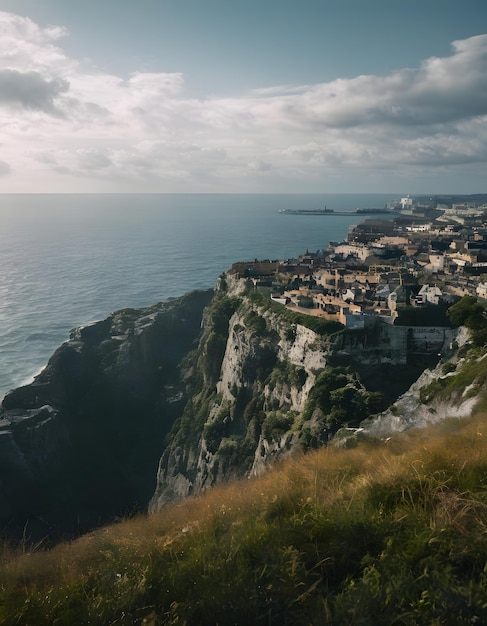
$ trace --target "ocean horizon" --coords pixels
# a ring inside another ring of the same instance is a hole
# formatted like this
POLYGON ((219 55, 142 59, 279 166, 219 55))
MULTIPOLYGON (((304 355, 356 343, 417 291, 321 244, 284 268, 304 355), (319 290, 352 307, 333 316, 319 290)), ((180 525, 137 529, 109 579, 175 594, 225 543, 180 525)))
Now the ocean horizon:
POLYGON ((256 259, 284 259, 326 247, 330 241, 342 241, 350 226, 365 220, 367 216, 349 215, 310 216, 278 213, 282 209, 333 209, 337 211, 353 211, 358 208, 380 208, 402 194, 152 194, 0 194, 0 399, 11 389, 31 381, 34 375, 40 372, 55 349, 67 339, 72 328, 104 318, 113 311, 127 307, 139 308, 182 295, 190 290, 213 288, 220 274, 235 262, 256 259))

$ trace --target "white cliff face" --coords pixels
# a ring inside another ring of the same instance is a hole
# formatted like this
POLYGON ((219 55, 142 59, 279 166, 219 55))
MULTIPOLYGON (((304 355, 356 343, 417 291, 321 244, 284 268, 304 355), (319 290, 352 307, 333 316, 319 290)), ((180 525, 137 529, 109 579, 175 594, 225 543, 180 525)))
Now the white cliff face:
POLYGON ((245 328, 244 315, 237 312, 232 316, 229 326, 229 334, 224 357, 221 368, 221 377, 217 385, 217 392, 222 394, 225 400, 234 401, 234 396, 230 391, 243 385, 243 368, 247 359, 251 354, 254 346, 249 335, 248 329, 245 328))
MULTIPOLYGON (((268 326, 277 332, 279 336, 274 346, 278 360, 289 363, 297 368, 301 368, 306 374, 306 382, 301 386, 275 384, 272 391, 268 385, 264 391, 265 397, 290 405, 290 410, 302 411, 309 392, 313 386, 316 376, 316 372, 326 367, 326 345, 322 338, 312 330, 298 324, 294 327, 294 337, 291 341, 285 338, 284 330, 276 317, 268 313, 264 313, 263 317, 266 321, 268 326)), ((249 358, 255 355, 257 346, 264 345, 266 341, 256 338, 245 325, 245 314, 237 312, 233 316, 230 322, 228 339, 224 357, 221 368, 221 377, 217 385, 217 392, 222 394, 223 399, 233 401, 235 390, 245 384, 245 378, 244 369, 249 358)))
POLYGON ((430 424, 435 423, 450 417, 465 417, 471 414, 478 400, 477 397, 468 398, 462 401, 457 405, 453 405, 451 397, 443 400, 437 399, 427 404, 421 402, 420 395, 421 389, 426 387, 434 380, 441 379, 440 373, 436 370, 426 370, 417 382, 402 396, 396 402, 392 407, 372 420, 363 423, 360 430, 372 436, 381 438, 389 436, 394 433, 401 432, 410 428, 424 427, 430 424))
POLYGON ((325 368, 327 364, 328 348, 323 339, 313 331, 301 325, 297 324, 295 327, 295 337, 294 341, 289 341, 281 339, 279 343, 279 357, 283 360, 288 360, 291 364, 304 369, 307 375, 306 381, 301 388, 293 387, 289 389, 292 410, 300 412, 303 410, 310 391, 314 384, 316 379, 316 373, 325 368))
MULTIPOLYGON (((450 378, 455 377, 462 369, 472 366, 472 360, 468 362, 464 359, 457 361, 454 357, 453 362, 455 369, 444 374, 445 363, 439 363, 435 369, 431 370, 427 369, 411 387, 386 411, 374 418, 363 422, 359 431, 374 437, 383 438, 410 428, 419 428, 442 421, 448 418, 461 418, 470 416, 482 397, 480 391, 486 385, 481 375, 473 378, 472 382, 465 387, 454 388, 450 393, 442 393, 432 387, 432 383, 445 383, 450 378)), ((457 344, 464 345, 468 340, 468 332, 463 328, 457 334, 457 344)), ((487 354, 483 354, 473 362, 478 364, 486 358, 487 354)))
MULTIPOLYGON (((226 341, 214 394, 209 398, 200 435, 183 451, 184 443, 166 451, 161 461, 158 476, 158 487, 150 505, 150 510, 156 510, 169 500, 199 493, 217 482, 238 476, 260 473, 270 462, 292 452, 299 443, 299 433, 287 433, 281 437, 274 433, 270 441, 259 433, 265 415, 276 412, 290 420, 303 411, 310 391, 315 382, 317 373, 326 367, 328 344, 312 330, 298 324, 293 326, 272 311, 262 309, 244 296, 242 302, 230 316, 226 341), (232 463, 227 460, 230 454, 234 454, 232 463), (258 433, 249 435, 255 427, 258 433), (253 401, 257 404, 250 410, 253 401)), ((245 281, 228 278, 224 297, 234 298, 242 294, 245 281)), ((205 319, 205 331, 210 338, 216 330, 210 309, 205 319)), ((204 338, 200 346, 201 354, 207 354, 204 338)), ((207 388, 199 392, 202 398, 212 391, 207 388)), ((221 326, 221 318, 219 310, 217 316, 221 326)))
MULTIPOLYGON (((239 477, 259 475, 274 462, 294 453, 346 438, 335 436, 340 425, 358 425, 370 406, 380 410, 386 405, 376 397, 382 394, 367 391, 356 372, 340 365, 344 356, 354 356, 349 361, 372 367, 387 361, 393 369, 396 365, 404 366, 408 360, 407 328, 399 329, 394 346, 390 338, 395 336, 393 331, 373 327, 371 336, 350 334, 324 338, 309 328, 291 321, 288 313, 282 314, 260 298, 246 295, 247 281, 230 276, 221 279, 221 290, 205 314, 203 335, 192 367, 199 382, 186 408, 180 432, 164 453, 159 470, 157 487, 149 509, 154 511, 170 500, 198 494, 217 483, 239 477)), ((466 391, 463 398, 437 394, 425 400, 425 388, 450 376, 439 367, 425 371, 419 379, 389 410, 361 423, 359 430, 375 437, 385 437, 410 427, 424 425, 449 417, 470 414, 477 400, 473 393, 466 391)), ((439 350, 454 350, 453 337, 444 331, 429 350, 436 356, 439 350)), ((464 339, 461 334, 456 340, 457 345, 464 339)), ((395 370, 391 369, 389 379, 393 380, 395 370)), ((342 428, 350 434, 358 430, 342 428)))
MULTIPOLYGON (((226 287, 227 293, 233 296, 241 296, 245 293, 247 286, 247 281, 230 272, 226 272, 224 276, 224 280, 226 283, 226 287)), ((217 284, 217 289, 221 288, 221 284, 222 278, 220 277, 217 284)))
POLYGON ((292 364, 303 367, 308 371, 317 370, 326 366, 326 360, 323 352, 324 344, 323 340, 314 331, 299 324, 295 324, 295 337, 293 341, 280 340, 279 345, 281 358, 287 358, 292 364))

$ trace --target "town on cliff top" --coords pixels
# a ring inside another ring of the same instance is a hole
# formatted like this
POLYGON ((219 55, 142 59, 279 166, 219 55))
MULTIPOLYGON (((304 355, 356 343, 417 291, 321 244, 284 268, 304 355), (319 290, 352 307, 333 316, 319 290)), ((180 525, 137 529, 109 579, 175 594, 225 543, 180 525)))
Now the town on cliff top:
POLYGON ((398 315, 398 306, 411 305, 419 307, 427 305, 450 304, 459 296, 470 295, 487 301, 487 205, 478 200, 446 203, 447 199, 413 198, 408 196, 393 204, 398 214, 391 220, 372 218, 350 228, 345 242, 331 242, 327 248, 314 252, 308 252, 294 259, 239 262, 232 265, 232 273, 249 278, 258 289, 269 290, 272 299, 298 312, 340 322, 348 328, 363 328, 370 317, 393 324, 398 315))

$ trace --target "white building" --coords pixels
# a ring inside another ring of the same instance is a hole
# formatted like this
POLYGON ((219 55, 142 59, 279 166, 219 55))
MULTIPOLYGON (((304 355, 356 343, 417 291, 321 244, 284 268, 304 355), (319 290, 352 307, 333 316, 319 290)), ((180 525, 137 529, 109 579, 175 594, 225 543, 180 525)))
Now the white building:
POLYGON ((367 246, 363 244, 357 244, 352 243, 348 244, 340 244, 334 248, 334 253, 337 255, 341 255, 345 258, 352 256, 356 257, 363 261, 371 254, 367 246))
POLYGON ((476 289, 476 292, 479 298, 486 300, 487 300, 487 283, 483 282, 481 284, 480 282, 476 289))
POLYGON ((437 305, 442 295, 442 291, 435 285, 426 284, 422 286, 417 296, 416 301, 419 304, 433 304, 437 305))
POLYGON ((401 198, 400 202, 398 203, 400 204, 402 209, 412 208, 413 204, 413 202, 412 197, 411 199, 409 195, 407 197, 401 198))

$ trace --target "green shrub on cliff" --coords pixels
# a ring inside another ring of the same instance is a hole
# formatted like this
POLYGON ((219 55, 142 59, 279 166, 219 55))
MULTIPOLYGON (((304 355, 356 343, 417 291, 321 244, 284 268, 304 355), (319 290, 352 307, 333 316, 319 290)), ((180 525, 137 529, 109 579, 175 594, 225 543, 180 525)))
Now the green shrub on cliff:
POLYGON ((255 311, 251 310, 245 317, 245 327, 249 330, 255 332, 258 336, 262 336, 266 333, 267 327, 266 320, 255 311))
POLYGON ((271 390, 275 388, 276 384, 287 384, 294 387, 299 390, 304 386, 308 377, 306 370, 293 364, 289 361, 285 360, 277 360, 275 365, 269 377, 268 382, 269 387, 271 390))
POLYGON ((281 411, 269 411, 262 425, 262 436, 269 441, 277 441, 280 437, 291 429, 295 419, 295 413, 284 413, 281 411))
POLYGON ((387 402, 383 394, 379 392, 370 392, 360 387, 347 368, 340 367, 334 368, 328 367, 318 375, 314 386, 310 391, 302 418, 306 421, 311 419, 317 408, 324 417, 324 425, 333 432, 342 426, 357 427, 361 421, 387 408, 387 402))
POLYGON ((471 332, 474 344, 481 347, 487 343, 487 319, 485 306, 479 302, 472 296, 467 295, 462 297, 459 301, 448 309, 447 315, 451 322, 456 326, 466 326, 471 332))
POLYGON ((316 408, 320 409, 324 414, 328 414, 331 410, 330 393, 331 391, 345 387, 349 381, 348 370, 345 368, 334 368, 328 367, 318 375, 313 387, 310 392, 308 398, 304 412, 304 419, 309 420, 316 408))

